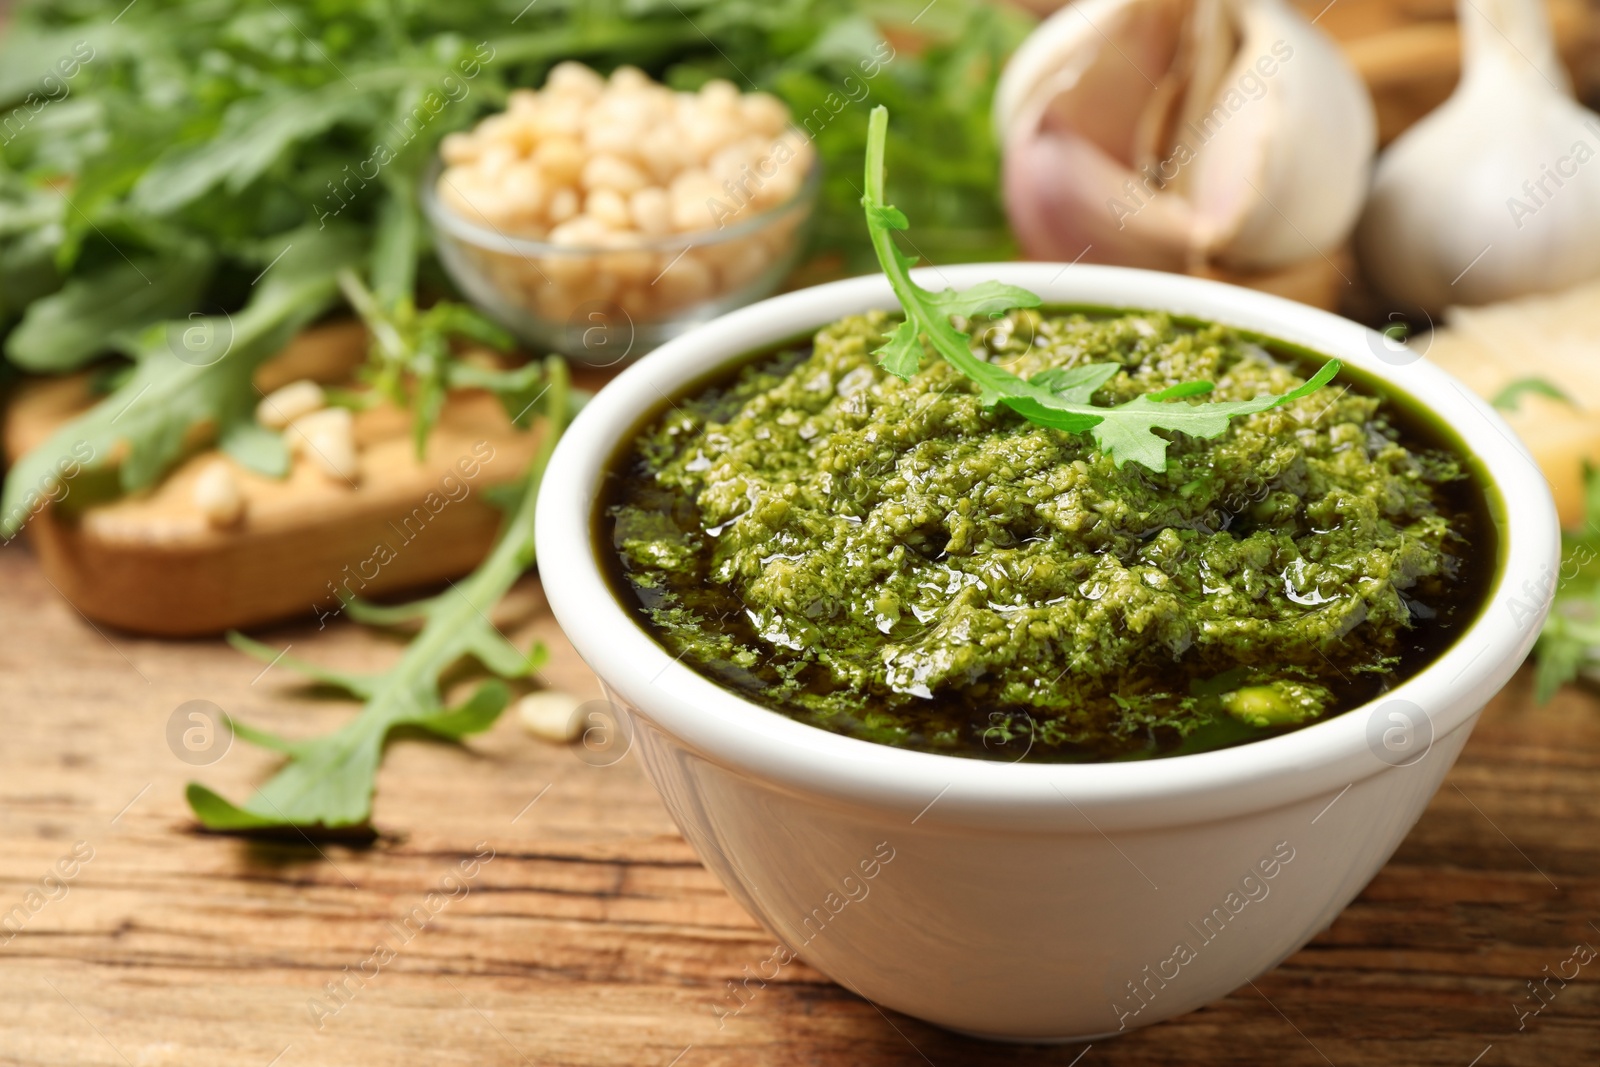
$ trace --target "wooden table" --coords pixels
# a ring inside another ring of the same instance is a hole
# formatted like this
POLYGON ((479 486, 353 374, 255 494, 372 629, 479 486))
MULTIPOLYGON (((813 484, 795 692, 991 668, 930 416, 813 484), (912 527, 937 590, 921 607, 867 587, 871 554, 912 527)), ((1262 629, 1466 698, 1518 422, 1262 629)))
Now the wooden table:
MULTIPOLYGON (((0 550, 0 911, 26 916, 0 950, 0 1063, 278 1067, 412 1065, 1029 1064, 1580 1065, 1600 1055, 1600 958, 1590 963, 1518 1031, 1518 1007, 1532 1008, 1527 982, 1562 968, 1577 943, 1600 944, 1600 700, 1569 690, 1546 708, 1532 707, 1526 673, 1491 705, 1456 769, 1395 858, 1329 931, 1256 984, 1194 1014, 1085 1049, 987 1046, 878 1009, 796 964, 720 1031, 713 1011, 727 983, 774 944, 699 865, 631 757, 602 769, 526 735, 512 717, 465 747, 405 740, 392 747, 378 783, 379 840, 369 848, 295 841, 255 842, 198 833, 181 795, 191 777, 242 798, 274 760, 239 742, 208 767, 181 763, 165 739, 176 706, 197 697, 290 736, 330 729, 353 711, 213 641, 163 642, 98 631, 54 592, 20 542, 0 550), (441 887, 454 893, 374 976, 335 1001, 324 986, 369 965, 374 945, 441 887), (469 881, 446 883, 463 859, 493 850, 469 881), (62 859, 74 878, 45 881, 62 859)), ((544 680, 572 692, 597 693, 597 684, 564 642, 530 578, 510 598, 496 621, 519 642, 538 634, 556 651, 544 680)), ((320 633, 312 622, 258 635, 322 662, 361 669, 395 656, 395 640, 341 622, 320 633)))

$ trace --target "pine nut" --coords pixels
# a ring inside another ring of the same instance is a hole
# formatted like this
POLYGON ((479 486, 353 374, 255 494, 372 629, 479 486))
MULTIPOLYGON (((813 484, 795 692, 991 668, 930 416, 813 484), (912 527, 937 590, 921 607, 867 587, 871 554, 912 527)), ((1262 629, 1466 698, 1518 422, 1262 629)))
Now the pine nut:
POLYGON ((272 429, 282 429, 301 417, 324 407, 326 402, 324 393, 320 385, 308 379, 300 379, 282 386, 266 396, 258 403, 255 414, 257 423, 272 429))
POLYGON ((210 526, 221 529, 234 525, 243 517, 245 502, 233 470, 226 460, 216 459, 202 469, 193 486, 193 501, 210 526))
POLYGON ((585 724, 577 712, 582 703, 575 695, 555 690, 542 690, 524 696, 517 703, 518 718, 529 733, 545 741, 560 744, 572 743, 582 735, 585 724))

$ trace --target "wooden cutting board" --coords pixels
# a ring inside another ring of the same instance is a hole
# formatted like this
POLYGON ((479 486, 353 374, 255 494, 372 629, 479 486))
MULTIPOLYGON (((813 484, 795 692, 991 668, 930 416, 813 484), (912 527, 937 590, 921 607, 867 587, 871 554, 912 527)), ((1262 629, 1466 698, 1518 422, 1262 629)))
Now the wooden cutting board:
MULTIPOLYGON (((192 636, 298 616, 325 618, 343 592, 369 597, 436 583, 470 572, 488 550, 500 524, 501 512, 485 501, 484 490, 513 482, 525 471, 537 436, 514 428, 496 399, 483 392, 459 392, 450 397, 420 461, 412 448, 410 414, 385 404, 354 416, 360 473, 352 482, 332 479, 303 458, 298 458, 282 481, 256 475, 210 449, 188 457, 151 491, 72 511, 66 506, 43 510, 30 521, 26 530, 48 581, 87 618, 122 629, 160 636, 192 636), (231 464, 246 502, 243 521, 224 530, 212 527, 193 499, 196 478, 213 461, 231 464)), ((343 383, 365 355, 366 333, 357 323, 342 323, 308 330, 258 373, 256 384, 264 394, 296 378, 343 383)), ((94 403, 87 374, 27 381, 15 392, 5 414, 4 448, 9 462, 29 450, 64 421, 94 403)))

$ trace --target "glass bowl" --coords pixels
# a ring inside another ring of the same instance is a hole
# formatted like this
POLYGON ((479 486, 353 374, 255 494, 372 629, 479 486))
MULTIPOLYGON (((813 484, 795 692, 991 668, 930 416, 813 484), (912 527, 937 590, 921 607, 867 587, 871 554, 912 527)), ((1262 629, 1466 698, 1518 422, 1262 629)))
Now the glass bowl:
POLYGON ((820 183, 820 164, 814 159, 797 193, 787 202, 754 213, 735 209, 722 227, 588 247, 565 246, 507 233, 484 218, 473 221, 440 200, 437 188, 443 165, 436 157, 424 176, 418 198, 432 229, 437 253, 450 277, 469 299, 531 346, 560 352, 588 365, 608 366, 642 354, 691 327, 771 294, 792 270, 804 246, 820 183))

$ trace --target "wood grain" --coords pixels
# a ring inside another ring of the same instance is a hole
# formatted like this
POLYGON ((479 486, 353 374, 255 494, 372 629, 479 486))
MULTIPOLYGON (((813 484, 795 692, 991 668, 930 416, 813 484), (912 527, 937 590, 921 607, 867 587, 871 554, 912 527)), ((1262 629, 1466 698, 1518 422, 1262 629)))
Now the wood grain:
MULTIPOLYGON (((352 711, 212 641, 161 642, 93 628, 49 587, 24 547, 0 549, 0 914, 18 907, 80 840, 94 855, 0 947, 0 1065, 548 1065, 1071 1064, 1083 1049, 986 1046, 877 1009, 795 964, 720 1031, 712 1011, 727 982, 770 953, 772 942, 697 863, 631 758, 601 769, 526 736, 511 718, 463 748, 410 740, 394 744, 380 777, 377 816, 383 835, 371 848, 239 840, 197 833, 180 793, 192 777, 240 797, 272 766, 271 756, 237 743, 212 765, 188 767, 170 751, 164 731, 176 706, 197 697, 290 736, 332 728, 352 711), (324 989, 362 967, 382 940, 396 955, 339 1005, 324 989), (403 944, 392 928, 443 886, 458 894, 403 944), (494 855, 463 883, 444 881, 479 849, 494 855)), ((1600 946, 1600 700, 1574 691, 1535 709, 1524 677, 1493 702, 1459 765, 1395 858, 1326 934, 1271 973, 1204 1010, 1091 1048, 1077 1064, 1436 1065, 1591 1064, 1600 1046, 1600 959, 1588 965, 1519 1033, 1516 1005, 1532 1006, 1525 983, 1561 966, 1578 941, 1600 946)), ((395 639, 337 621, 320 633, 312 620, 257 635, 318 660, 359 670, 397 655, 395 639)), ((518 642, 541 636, 556 652, 545 682, 591 696, 598 685, 563 641, 530 578, 508 599, 496 622, 518 642)))

